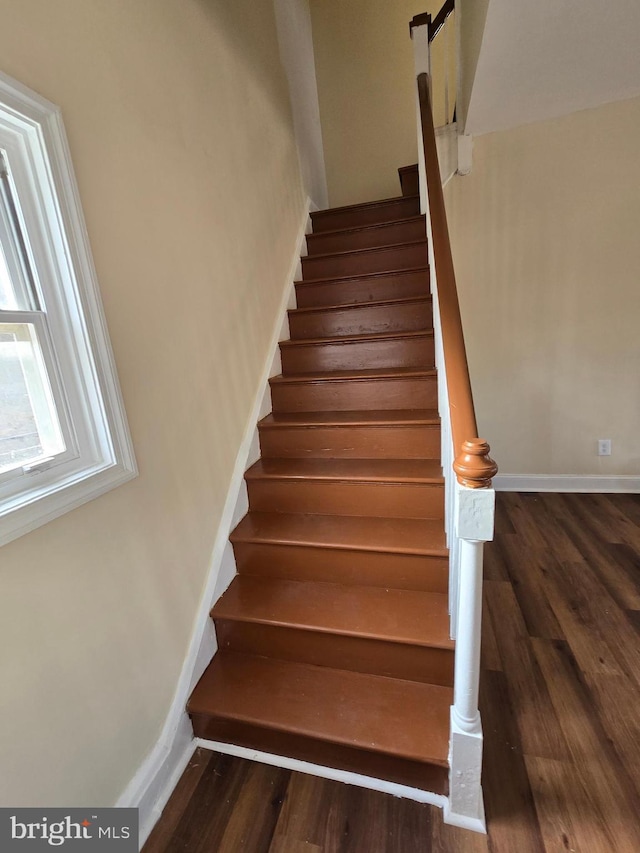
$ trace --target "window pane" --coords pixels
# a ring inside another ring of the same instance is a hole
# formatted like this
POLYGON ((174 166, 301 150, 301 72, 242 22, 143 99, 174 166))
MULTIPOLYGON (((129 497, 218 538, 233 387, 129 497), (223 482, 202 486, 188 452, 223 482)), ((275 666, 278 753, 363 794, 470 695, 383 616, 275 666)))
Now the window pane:
POLYGON ((21 308, 15 295, 4 253, 0 244, 0 309, 9 310, 17 310, 21 308))
POLYGON ((14 190, 8 164, 7 154, 0 149, 0 310, 33 310, 38 308, 38 304, 27 244, 21 223, 21 215, 14 190))
POLYGON ((64 451, 65 447, 45 366, 34 325, 26 323, 0 323, 0 473, 56 455, 64 451))

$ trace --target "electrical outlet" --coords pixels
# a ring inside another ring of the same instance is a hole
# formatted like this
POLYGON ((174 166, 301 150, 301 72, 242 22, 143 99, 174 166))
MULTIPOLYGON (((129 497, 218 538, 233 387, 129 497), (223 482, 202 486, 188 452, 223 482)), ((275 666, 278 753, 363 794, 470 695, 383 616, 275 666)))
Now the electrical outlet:
POLYGON ((610 439, 598 439, 598 456, 610 456, 612 452, 612 444, 610 439))

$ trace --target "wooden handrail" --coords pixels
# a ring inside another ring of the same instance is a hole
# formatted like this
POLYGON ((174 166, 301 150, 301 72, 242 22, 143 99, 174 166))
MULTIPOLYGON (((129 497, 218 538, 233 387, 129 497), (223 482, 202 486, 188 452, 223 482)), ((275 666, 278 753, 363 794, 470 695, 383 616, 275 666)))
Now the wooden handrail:
POLYGON ((455 0, 445 0, 445 2, 433 21, 429 13, 421 13, 415 16, 410 23, 410 33, 414 27, 421 26, 426 24, 428 27, 428 41, 431 43, 446 21, 450 14, 454 11, 455 5, 455 0))
POLYGON ((421 73, 417 79, 432 236, 432 248, 436 269, 440 318, 454 453, 453 467, 459 483, 469 488, 488 488, 498 468, 489 455, 490 446, 477 436, 477 426, 470 382, 446 213, 442 188, 427 73, 421 73))
POLYGON ((442 7, 436 16, 433 21, 429 21, 428 28, 428 39, 430 43, 435 37, 444 24, 449 15, 454 11, 455 0, 446 0, 442 7))

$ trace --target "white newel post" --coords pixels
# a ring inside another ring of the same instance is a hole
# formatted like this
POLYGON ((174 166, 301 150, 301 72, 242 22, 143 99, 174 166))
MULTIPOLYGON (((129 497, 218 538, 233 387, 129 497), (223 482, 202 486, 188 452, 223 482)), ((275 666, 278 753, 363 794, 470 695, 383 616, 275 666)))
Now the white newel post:
POLYGON ((445 822, 477 831, 486 832, 481 782, 482 749, 482 730, 478 704, 482 603, 483 545, 493 538, 495 495, 494 489, 473 489, 462 486, 456 482, 455 513, 455 528, 459 546, 457 627, 454 682, 454 703, 451 709, 450 774, 450 790, 448 804, 445 811, 445 822))

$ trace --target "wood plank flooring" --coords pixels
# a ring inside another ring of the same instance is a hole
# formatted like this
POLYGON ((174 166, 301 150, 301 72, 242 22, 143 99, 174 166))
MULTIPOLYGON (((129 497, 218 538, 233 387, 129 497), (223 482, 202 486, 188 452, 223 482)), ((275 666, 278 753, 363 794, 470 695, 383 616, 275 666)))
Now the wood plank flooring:
POLYGON ((495 542, 486 547, 481 702, 485 739, 484 791, 489 836, 481 836, 444 825, 438 809, 385 795, 200 750, 196 752, 145 847, 145 853, 388 853, 635 853, 640 850, 640 495, 505 494, 498 496, 495 542))

